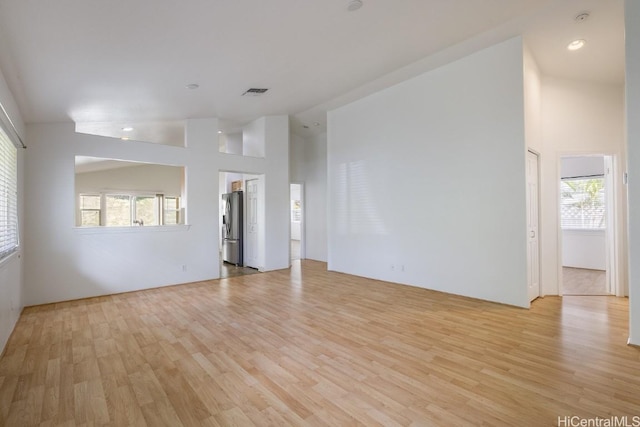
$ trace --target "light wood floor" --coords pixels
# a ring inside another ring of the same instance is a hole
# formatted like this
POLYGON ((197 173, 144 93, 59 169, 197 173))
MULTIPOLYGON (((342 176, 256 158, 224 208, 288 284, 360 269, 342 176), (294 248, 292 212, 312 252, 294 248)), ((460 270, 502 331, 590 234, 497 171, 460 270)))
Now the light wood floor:
POLYGON ((233 277, 259 273, 260 272, 256 269, 249 267, 236 266, 225 262, 220 264, 220 278, 229 278, 233 277))
POLYGON ((603 417, 640 415, 640 349, 627 346, 628 300, 611 297, 547 297, 535 301, 531 311, 409 287, 326 272, 326 264, 303 260, 287 270, 29 308, 25 309, 0 361, 0 426, 56 425, 169 426, 404 425, 479 425, 534 426, 557 425, 557 416, 603 417))

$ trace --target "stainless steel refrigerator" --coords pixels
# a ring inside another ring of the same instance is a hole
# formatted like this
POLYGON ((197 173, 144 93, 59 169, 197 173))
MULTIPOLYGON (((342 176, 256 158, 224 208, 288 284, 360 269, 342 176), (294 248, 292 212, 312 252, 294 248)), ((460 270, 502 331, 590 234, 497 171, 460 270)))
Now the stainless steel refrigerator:
POLYGON ((243 265, 243 191, 236 191, 235 192, 224 194, 222 196, 225 208, 224 207, 222 234, 222 253, 223 261, 239 266, 243 265))

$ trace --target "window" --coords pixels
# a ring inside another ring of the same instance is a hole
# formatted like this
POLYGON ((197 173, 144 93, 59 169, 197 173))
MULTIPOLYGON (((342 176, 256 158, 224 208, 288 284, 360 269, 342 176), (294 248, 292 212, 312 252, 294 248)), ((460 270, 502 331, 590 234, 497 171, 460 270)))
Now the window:
POLYGON ((131 226, 133 222, 131 216, 131 195, 116 195, 110 194, 105 196, 105 226, 131 226))
POLYGON ((294 222, 301 222, 301 213, 302 215, 301 206, 301 201, 299 200, 292 200, 291 203, 291 221, 294 222))
POLYGON ((171 197, 165 196, 163 199, 163 213, 164 211, 163 224, 166 225, 173 225, 180 224, 180 202, 179 197, 171 197))
POLYGON ((591 177, 587 178, 579 178, 563 179, 561 182, 561 227, 567 229, 605 229, 605 223, 606 214, 605 205, 605 189, 603 177, 591 177))
POLYGON ((75 225, 79 227, 116 227, 180 225, 184 224, 185 206, 180 197, 185 188, 185 167, 150 163, 145 163, 98 157, 75 156, 75 225))
POLYGON ((106 220, 105 222, 107 226, 127 226, 136 225, 140 226, 147 225, 159 225, 158 217, 159 219, 158 211, 157 196, 147 195, 109 194, 105 196, 106 202, 105 214, 106 220))
POLYGON ((18 244, 18 224, 17 201, 17 149, 6 134, 0 128, 0 258, 1 260, 17 250, 18 244))
POLYGON ((135 196, 132 198, 134 207, 133 216, 133 223, 137 225, 159 225, 159 219, 160 217, 158 209, 159 204, 158 200, 163 196, 160 195, 156 196, 135 196))
POLYGON ((161 194, 153 195, 125 194, 80 194, 79 204, 80 208, 79 225, 83 227, 92 227, 104 225, 108 227, 174 225, 180 224, 180 197, 174 196, 165 196, 161 194), (164 218, 163 224, 160 224, 160 218, 164 218))
POLYGON ((80 195, 80 226, 101 226, 101 196, 93 194, 91 195, 80 195))

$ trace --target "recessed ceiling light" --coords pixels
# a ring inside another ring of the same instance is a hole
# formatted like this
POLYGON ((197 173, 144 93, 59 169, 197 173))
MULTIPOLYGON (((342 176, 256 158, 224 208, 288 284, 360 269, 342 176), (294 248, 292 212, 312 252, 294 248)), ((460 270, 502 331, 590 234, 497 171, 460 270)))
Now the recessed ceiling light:
POLYGON ((192 90, 199 88, 199 85, 195 83, 190 83, 192 84, 188 84, 187 83, 186 88, 192 90))
POLYGON ((359 9, 363 6, 363 2, 360 0, 350 0, 347 6, 347 10, 350 11, 355 11, 359 9))
POLYGON ((568 50, 573 51, 580 49, 586 44, 586 41, 583 39, 577 39, 568 44, 567 47, 568 50))
POLYGON ((124 136, 120 138, 122 139, 121 140, 125 141, 129 140, 129 137, 124 136))
POLYGON ((224 132, 222 130, 218 130, 218 134, 222 134, 224 132))
POLYGON ((317 122, 312 123, 315 125, 313 126, 317 126, 316 127, 321 125, 319 124, 321 123, 317 122))
POLYGON ((126 132, 130 132, 134 130, 134 128, 129 126, 127 126, 122 128, 122 131, 126 132))

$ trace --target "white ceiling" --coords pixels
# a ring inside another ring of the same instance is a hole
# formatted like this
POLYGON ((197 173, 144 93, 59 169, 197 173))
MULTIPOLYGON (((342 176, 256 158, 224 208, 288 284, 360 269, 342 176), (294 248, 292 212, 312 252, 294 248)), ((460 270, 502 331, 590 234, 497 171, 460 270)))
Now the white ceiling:
POLYGON ((521 33, 544 74, 621 84, 624 78, 623 0, 366 0, 359 11, 347 12, 347 0, 178 0, 0 0, 0 66, 27 122, 75 121, 91 128, 93 122, 113 123, 118 133, 124 124, 169 122, 174 124, 187 118, 220 117, 224 126, 233 127, 264 115, 291 114, 294 131, 303 133, 305 123, 314 131, 324 131, 326 111, 434 67, 453 58, 521 33), (567 52, 566 45, 575 38, 585 38, 588 44, 578 52, 567 52), (270 88, 266 94, 257 98, 240 96, 251 87, 270 88), (584 11, 590 12, 590 18, 579 24, 573 18, 584 11), (184 87, 195 82, 201 87, 192 91, 184 87))
POLYGON ((75 173, 83 173, 117 169, 126 167, 139 166, 146 163, 119 160, 85 156, 75 156, 75 173))

